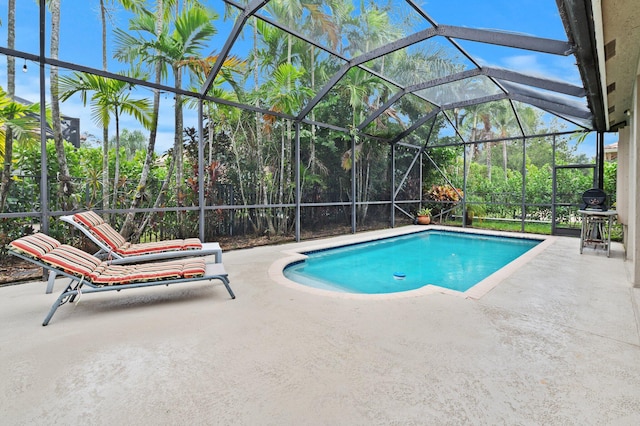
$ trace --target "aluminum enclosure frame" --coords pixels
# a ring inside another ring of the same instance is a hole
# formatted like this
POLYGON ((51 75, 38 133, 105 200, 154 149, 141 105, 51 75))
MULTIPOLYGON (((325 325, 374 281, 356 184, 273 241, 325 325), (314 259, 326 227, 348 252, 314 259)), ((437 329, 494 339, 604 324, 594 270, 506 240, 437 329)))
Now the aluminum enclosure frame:
MULTIPOLYGON (((293 121, 296 131, 296 183, 299 192, 299 129, 301 124, 309 124, 349 133, 349 129, 308 119, 308 114, 329 92, 344 74, 354 67, 359 67, 393 85, 399 89, 376 111, 364 119, 357 127, 358 136, 381 140, 379 136, 367 134, 364 129, 394 103, 410 93, 432 104, 436 108, 417 120, 410 128, 386 141, 393 147, 438 114, 446 110, 506 99, 513 105, 513 101, 527 103, 580 126, 578 120, 572 122, 571 117, 592 122, 592 126, 584 131, 594 130, 599 132, 599 139, 606 128, 603 117, 597 61, 593 56, 593 27, 588 17, 591 4, 589 0, 557 0, 558 9, 569 38, 568 42, 497 31, 437 24, 421 7, 411 0, 405 1, 430 23, 432 27, 350 59, 320 45, 309 38, 261 14, 261 10, 270 0, 254 0, 243 6, 231 0, 223 0, 230 6, 241 11, 210 73, 197 93, 130 77, 47 57, 45 52, 46 16, 46 0, 39 0, 40 47, 38 55, 0 47, 1 54, 38 62, 40 74, 40 100, 43 117, 46 103, 45 70, 46 66, 54 66, 114 79, 170 93, 177 93, 197 99, 199 104, 198 111, 200 145, 199 157, 202 153, 203 101, 213 102, 293 121), (295 116, 213 97, 207 93, 244 26, 250 17, 257 17, 345 62, 344 66, 319 90, 314 98, 295 116), (404 86, 368 68, 366 62, 436 36, 445 38, 464 56, 469 59, 476 68, 445 77, 430 80, 410 86, 404 86), (564 56, 575 54, 585 86, 581 87, 505 69, 482 66, 455 41, 458 39, 486 43, 564 56), (419 95, 416 91, 474 77, 485 76, 495 83, 502 93, 469 100, 440 104, 419 95), (565 103, 552 96, 532 96, 533 92, 525 91, 510 83, 514 83, 574 97, 587 97, 590 109, 581 108, 571 103, 565 103)), ((46 168, 46 133, 41 131, 42 158, 41 189, 41 211, 16 214, 0 214, 0 218, 32 215, 40 217, 44 233, 48 231, 49 218, 64 212, 50 212, 49 207, 46 168)), ((299 239, 301 197, 297 191, 295 204, 296 212, 296 239, 299 239)), ((204 214, 207 209, 200 196, 200 207, 187 209, 200 211, 200 237, 204 236, 204 214)), ((352 202, 352 232, 356 229, 355 207, 358 202, 355 198, 352 202)), ((200 176, 204 175, 200 160, 200 176)), ((523 127, 517 114, 519 128, 523 127)), ((172 207, 166 211, 179 210, 172 207)), ((259 206, 242 206, 248 208, 259 206)))

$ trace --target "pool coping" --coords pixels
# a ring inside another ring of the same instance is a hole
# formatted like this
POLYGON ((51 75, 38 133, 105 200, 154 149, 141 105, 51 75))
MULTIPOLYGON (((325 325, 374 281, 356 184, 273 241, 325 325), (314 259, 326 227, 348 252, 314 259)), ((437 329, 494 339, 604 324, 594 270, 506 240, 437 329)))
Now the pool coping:
POLYGON ((557 237, 547 235, 498 231, 468 228, 461 228, 436 225, 410 225, 405 227, 382 230, 331 238, 320 242, 316 241, 295 243, 295 248, 281 250, 283 257, 273 262, 268 271, 269 277, 276 283, 296 290, 328 297, 363 300, 383 300, 422 296, 435 293, 448 294, 460 297, 477 300, 483 297, 509 276, 544 251, 556 241, 557 237), (539 244, 465 291, 461 292, 429 284, 417 289, 402 292, 379 294, 366 294, 342 292, 327 290, 304 285, 288 279, 283 274, 284 268, 291 263, 307 259, 303 252, 317 251, 331 248, 420 232, 428 230, 438 230, 471 234, 479 234, 504 237, 540 240, 539 244))

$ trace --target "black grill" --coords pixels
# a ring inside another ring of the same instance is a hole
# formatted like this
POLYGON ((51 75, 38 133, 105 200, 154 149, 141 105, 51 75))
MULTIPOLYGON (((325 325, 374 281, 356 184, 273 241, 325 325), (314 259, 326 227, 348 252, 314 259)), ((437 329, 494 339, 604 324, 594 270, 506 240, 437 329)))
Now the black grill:
POLYGON ((584 192, 582 197, 584 204, 582 208, 584 210, 591 210, 606 211, 608 210, 607 201, 607 196, 605 192, 601 189, 597 188, 593 188, 584 192))

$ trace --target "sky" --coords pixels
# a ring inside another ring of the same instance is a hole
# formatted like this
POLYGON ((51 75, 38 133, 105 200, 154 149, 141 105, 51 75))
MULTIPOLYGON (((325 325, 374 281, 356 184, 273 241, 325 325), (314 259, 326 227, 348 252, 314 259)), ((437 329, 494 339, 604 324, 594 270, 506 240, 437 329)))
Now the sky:
MULTIPOLYGON (((424 10, 439 24, 481 28, 521 33, 566 41, 566 35, 559 17, 555 0, 426 0, 421 3, 424 10)), ((61 0, 62 12, 60 59, 101 69, 101 39, 98 0, 61 0)), ((560 80, 581 86, 574 56, 560 57, 460 40, 459 44, 482 64, 519 70, 521 72, 560 80)), ((38 53, 38 9, 36 0, 17 0, 17 12, 16 49, 38 53)), ((17 60, 16 95, 34 102, 39 101, 39 76, 37 64, 17 60), (20 71, 25 62, 28 69, 26 73, 20 71)), ((156 151, 160 153, 164 152, 173 145, 173 114, 172 95, 165 95, 161 101, 161 117, 156 151)), ((81 131, 101 137, 102 131, 92 122, 89 107, 84 107, 77 96, 61 105, 62 114, 80 118, 81 131)), ((213 53, 219 52, 233 23, 215 22, 219 32, 211 44, 213 53)), ((6 30, 7 0, 0 0, 0 45, 6 46, 6 30)), ((117 13, 112 18, 112 26, 126 27, 129 14, 117 13)), ((185 109, 185 125, 197 127, 197 113, 185 109)), ((209 4, 222 18, 224 14, 223 1, 211 0, 209 4)), ((123 116, 121 128, 140 128, 131 117, 123 116)), ((110 71, 115 72, 126 68, 128 64, 122 64, 113 59, 109 59, 110 71)), ((132 96, 152 98, 151 91, 147 89, 136 89, 132 96)), ((0 65, 0 86, 6 83, 6 67, 0 65)), ((394 13, 405 8, 393 8, 394 13)), ((425 29, 429 24, 423 23, 425 29)))

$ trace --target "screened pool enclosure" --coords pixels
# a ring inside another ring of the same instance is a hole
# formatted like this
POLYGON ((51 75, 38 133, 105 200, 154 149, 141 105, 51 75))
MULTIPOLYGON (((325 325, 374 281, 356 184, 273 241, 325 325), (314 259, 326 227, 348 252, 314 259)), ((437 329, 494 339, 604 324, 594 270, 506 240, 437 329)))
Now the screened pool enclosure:
POLYGON ((198 236, 205 241, 241 236, 298 239, 413 223, 417 210, 428 206, 435 222, 481 227, 486 220, 512 224, 521 231, 559 233, 580 229, 576 213, 582 192, 597 185, 613 195, 610 165, 604 161, 605 139, 600 86, 591 54, 590 20, 581 1, 541 0, 516 2, 463 0, 437 1, 221 1, 4 1, 0 1, 2 70, 3 170, 0 198, 0 234, 8 241, 36 227, 59 238, 74 238, 56 216, 88 208, 105 214, 123 234, 140 239, 198 236))

